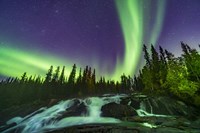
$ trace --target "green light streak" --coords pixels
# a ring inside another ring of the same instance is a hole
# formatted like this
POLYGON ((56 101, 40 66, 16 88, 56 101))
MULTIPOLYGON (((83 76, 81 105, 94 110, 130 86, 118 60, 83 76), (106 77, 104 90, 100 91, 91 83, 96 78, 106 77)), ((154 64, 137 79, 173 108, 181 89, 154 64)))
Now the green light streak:
MULTIPOLYGON (((146 28, 145 25, 150 25, 145 23, 151 23, 145 19, 145 15, 151 13, 150 8, 144 8, 144 4, 149 5, 151 1, 149 0, 116 0, 116 5, 124 37, 125 48, 124 57, 122 63, 118 58, 118 60, 113 76, 112 74, 112 79, 119 80, 120 77, 123 73, 127 75, 133 75, 136 69, 141 55, 144 38, 144 33, 146 28)), ((159 36, 162 26, 163 19, 164 14, 165 0, 157 0, 158 4, 156 12, 155 21, 155 23, 151 32, 150 31, 151 36, 149 40, 153 45, 156 42, 159 36)))
POLYGON ((153 27, 154 27, 150 38, 150 44, 151 42, 154 46, 156 44, 160 34, 162 28, 164 17, 166 1, 164 0, 158 0, 157 2, 158 6, 155 7, 157 7, 156 12, 156 16, 155 20, 156 19, 154 24, 153 27))
MULTIPOLYGON (((110 78, 114 80, 120 80, 120 76, 124 73, 124 74, 132 76, 135 72, 139 64, 139 60, 141 56, 143 44, 144 40, 155 45, 160 35, 163 23, 166 1, 164 0, 153 0, 155 1, 147 0, 116 0, 116 5, 123 34, 124 38, 125 49, 123 58, 121 61, 120 57, 117 57, 117 63, 114 70, 114 73, 105 75, 106 78, 110 78), (148 16, 152 16, 154 23, 152 24, 148 18, 148 16), (151 4, 154 3, 156 6, 152 10, 151 4)), ((70 75, 69 74, 72 68, 72 65, 74 62, 51 55, 45 53, 39 54, 35 52, 18 49, 11 47, 5 47, 10 45, 5 45, 4 47, 0 47, 0 74, 6 76, 21 76, 25 71, 30 75, 40 74, 38 75, 44 76, 47 71, 52 64, 54 68, 57 66, 61 66, 66 65, 66 75, 70 75)), ((92 61, 92 67, 96 68, 98 73, 99 69, 100 71, 100 65, 96 59, 92 61)), ((106 67, 101 67, 103 70, 101 71, 106 71, 106 67)), ((102 76, 102 73, 98 75, 102 76)))
POLYGON ((25 71, 26 73, 27 71, 28 75, 34 75, 38 74, 42 76, 44 76, 47 71, 50 67, 52 64, 55 68, 57 66, 61 66, 66 65, 66 75, 70 75, 69 74, 72 68, 72 63, 63 59, 61 59, 55 56, 44 54, 37 54, 33 52, 22 50, 12 48, 8 47, 1 47, 0 50, 0 74, 6 76, 18 77, 22 75, 25 71))

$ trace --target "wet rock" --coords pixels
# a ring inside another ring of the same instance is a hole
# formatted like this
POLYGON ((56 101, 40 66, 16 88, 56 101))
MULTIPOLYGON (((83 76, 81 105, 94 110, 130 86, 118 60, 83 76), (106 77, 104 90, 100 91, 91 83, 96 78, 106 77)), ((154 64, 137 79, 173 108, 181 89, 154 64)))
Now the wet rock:
POLYGON ((177 128, 181 129, 188 128, 192 125, 190 121, 185 118, 181 117, 164 117, 150 116, 146 116, 142 117, 138 116, 133 116, 135 117, 126 117, 121 120, 132 122, 143 123, 148 123, 152 125, 154 125, 160 127, 168 127, 177 128))
POLYGON ((140 107, 140 101, 135 99, 131 99, 131 101, 129 105, 135 109, 139 109, 140 107))
POLYGON ((120 104, 127 105, 128 105, 134 108, 135 109, 139 109, 140 107, 140 100, 131 98, 129 97, 125 98, 123 98, 120 103, 120 104))
POLYGON ((101 116, 106 117, 110 117, 119 118, 119 119, 123 117, 129 116, 133 116, 137 115, 137 112, 131 107, 127 105, 125 105, 114 103, 110 103, 105 105, 101 108, 102 113, 101 116))
POLYGON ((181 127, 179 128, 184 127, 189 127, 191 123, 190 121, 185 118, 181 117, 178 117, 178 118, 165 121, 161 124, 161 126, 166 127, 171 127, 178 128, 181 127))
POLYGON ((49 131, 46 132, 51 133, 135 133, 148 132, 152 129, 145 128, 141 129, 143 128, 134 127, 136 128, 131 128, 119 126, 111 125, 102 125, 96 124, 98 125, 92 124, 88 124, 90 125, 75 126, 71 127, 58 130, 52 131, 47 132, 49 131))
POLYGON ((58 103, 59 100, 57 99, 50 99, 48 104, 47 107, 50 107, 58 103))
POLYGON ((84 103, 83 103, 73 106, 66 110, 67 111, 69 116, 80 116, 88 114, 87 113, 87 108, 84 103))
MULTIPOLYGON (((67 133, 80 132, 84 133, 93 132, 107 132, 122 133, 120 132, 127 133, 144 133, 148 132, 165 133, 187 133, 185 132, 200 133, 200 118, 195 114, 194 107, 189 106, 184 103, 177 100, 178 99, 173 99, 169 97, 151 97, 143 95, 134 95, 130 97, 124 97, 117 100, 117 104, 113 102, 105 105, 101 108, 102 113, 101 116, 106 117, 112 117, 117 118, 122 120, 120 124, 116 123, 111 126, 111 125, 98 124, 98 125, 93 124, 89 125, 74 126, 61 129, 55 127, 54 129, 50 128, 47 132, 56 132, 61 133, 65 132, 67 133), (136 110, 137 109, 141 109, 141 111, 144 111, 144 116, 138 116, 136 110), (194 119, 191 120, 189 116, 194 116, 194 119), (155 114, 161 114, 159 115, 153 115, 155 114)), ((93 110, 98 106, 99 107, 105 103, 99 104, 93 104, 93 101, 96 101, 96 99, 91 100, 91 98, 89 98, 83 101, 84 100, 75 99, 69 103, 73 103, 72 107, 70 104, 63 108, 62 107, 62 112, 58 112, 55 118, 45 120, 41 122, 42 126, 49 125, 62 119, 67 117, 76 116, 83 116, 81 115, 87 116, 88 110, 90 105, 94 106, 93 110)), ((8 125, 0 127, 0 132, 6 129, 11 129, 11 132, 21 132, 24 125, 18 128, 11 128, 15 126, 10 123, 12 125, 8 125)), ((51 106, 57 103, 56 99, 52 99, 45 104, 46 105, 50 104, 51 106)), ((44 110, 39 110, 27 116, 26 115, 26 120, 27 119, 38 113, 44 110)), ((29 107, 33 108, 31 104, 22 110, 19 106, 20 111, 25 112, 29 107)), ((103 99, 111 102, 109 99, 109 94, 103 99)), ((12 108, 10 112, 14 111, 17 109, 12 108)), ((21 117, 24 119, 25 117, 21 117)))
POLYGON ((68 117, 74 116, 78 116, 87 115, 87 108, 84 103, 80 103, 80 101, 79 100, 75 100, 74 103, 74 105, 67 109, 63 112, 61 112, 60 116, 58 116, 57 120, 58 120, 68 117))
POLYGON ((137 116, 133 116, 135 117, 127 117, 123 118, 123 120, 131 122, 132 122, 147 123, 155 125, 160 125, 164 123, 169 121, 169 122, 175 119, 176 118, 168 117, 162 117, 148 116, 143 117, 137 116))
POLYGON ((1 132, 9 128, 13 127, 17 125, 16 123, 14 123, 0 127, 0 132, 1 132))
POLYGON ((7 123, 5 122, 13 118, 14 117, 18 116, 23 118, 37 110, 38 110, 43 107, 47 105, 49 103, 46 101, 36 101, 38 102, 28 103, 30 104, 25 104, 18 106, 14 106, 4 109, 1 111, 0 112, 0 125, 4 125, 7 123))
POLYGON ((168 97, 149 97, 145 95, 132 95, 134 96, 123 98, 120 103, 120 104, 129 105, 135 109, 143 109, 143 110, 148 112, 148 113, 164 115, 168 115, 185 116, 191 116, 194 114, 196 114, 194 108, 188 105, 187 105, 181 101, 179 101, 176 99, 175 99, 168 97))
POLYGON ((155 129, 155 132, 158 133, 188 133, 188 131, 186 131, 176 128, 166 127, 163 127, 155 129))
POLYGON ((199 133, 200 131, 200 130, 189 128, 182 128, 182 129, 179 127, 165 127, 159 126, 155 128, 150 128, 143 125, 141 124, 133 123, 129 125, 125 124, 123 127, 122 124, 89 124, 77 126, 75 126, 59 129, 52 131, 48 130, 45 132, 52 133, 199 133))
POLYGON ((15 126, 11 124, 10 126, 12 127, 8 128, 7 128, 0 130, 0 132, 13 133, 21 133, 24 128, 24 126, 20 126, 16 128, 11 128, 15 126))
POLYGON ((150 98, 143 99, 140 104, 141 109, 149 113, 164 115, 182 116, 192 117, 195 113, 196 114, 195 108, 191 106, 187 105, 184 103, 180 101, 173 99, 169 97, 148 97, 150 98))
POLYGON ((129 97, 124 97, 126 98, 121 98, 120 104, 127 105, 128 105, 128 104, 131 100, 131 98, 129 97))

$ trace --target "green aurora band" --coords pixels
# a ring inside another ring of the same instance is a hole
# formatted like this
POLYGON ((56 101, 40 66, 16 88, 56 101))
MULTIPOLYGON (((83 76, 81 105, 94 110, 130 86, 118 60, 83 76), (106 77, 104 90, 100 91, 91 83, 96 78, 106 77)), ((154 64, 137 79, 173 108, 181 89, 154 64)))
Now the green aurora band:
MULTIPOLYGON (((155 16, 153 11, 150 7, 151 3, 151 0, 116 0, 116 5, 124 37, 125 48, 123 61, 122 61, 118 58, 116 67, 113 76, 112 74, 112 79, 119 80, 121 74, 122 75, 123 74, 132 76, 135 72, 139 63, 139 60, 141 56, 143 44, 143 40, 147 40, 147 42, 155 45, 159 37, 162 27, 163 22, 166 3, 166 1, 164 0, 158 0, 156 1, 156 9, 154 9, 156 12, 155 16), (146 15, 150 15, 154 16, 154 23, 151 29, 151 31, 146 31, 147 27, 148 29, 150 25, 150 20, 146 19, 146 15), (145 37, 145 32, 149 32, 147 33, 151 36, 147 38, 145 38, 145 37)), ((155 0, 154 3, 155 5, 155 0)))
POLYGON ((55 68, 55 66, 61 66, 66 65, 66 69, 65 73, 67 76, 70 72, 72 63, 70 62, 66 62, 66 60, 58 58, 58 57, 46 54, 39 54, 32 52, 9 47, 1 46, 0 51, 0 55, 1 59, 0 62, 0 74, 4 76, 8 76, 17 77, 21 76, 24 72, 27 72, 28 76, 33 75, 39 74, 40 76, 44 77, 45 74, 52 64, 55 68))
MULTIPOLYGON (((151 9, 151 0, 116 0, 116 5, 122 30, 124 37, 124 41, 125 47, 124 56, 122 60, 118 56, 116 66, 112 75, 107 72, 102 73, 98 72, 99 68, 98 61, 96 60, 93 61, 93 67, 97 68, 98 76, 104 75, 108 79, 116 80, 120 80, 120 76, 124 73, 124 74, 132 76, 135 72, 139 63, 139 60, 141 57, 143 42, 145 39, 149 43, 156 44, 157 40, 159 37, 160 32, 162 28, 163 21, 165 8, 166 3, 165 0, 157 0, 157 5, 153 12, 151 9), (155 16, 153 18, 153 27, 151 23, 150 25, 150 20, 145 18, 149 15, 155 16), (146 31, 150 29, 148 29, 151 25, 151 31, 146 31), (148 32, 148 38, 144 37, 148 32)), ((13 47, 9 44, 5 44, 0 47, 0 75, 6 76, 19 77, 25 72, 29 75, 33 75, 33 76, 38 74, 44 78, 45 74, 52 64, 54 67, 54 71, 56 66, 61 66, 65 65, 66 69, 65 74, 68 76, 72 68, 73 62, 69 60, 63 59, 62 58, 44 53, 43 54, 31 51, 28 51, 24 49, 17 49, 13 47)), ((77 66, 81 66, 78 63, 77 66)))

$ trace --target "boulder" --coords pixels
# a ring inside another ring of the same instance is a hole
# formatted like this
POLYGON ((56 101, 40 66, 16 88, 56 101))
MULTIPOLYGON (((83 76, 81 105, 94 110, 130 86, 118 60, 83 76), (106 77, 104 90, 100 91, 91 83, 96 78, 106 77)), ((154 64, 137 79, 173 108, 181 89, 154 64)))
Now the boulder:
POLYGON ((50 99, 48 104, 47 107, 50 107, 58 103, 60 101, 57 99, 50 99))
POLYGON ((122 98, 121 102, 120 103, 120 104, 127 105, 128 105, 134 108, 135 109, 139 109, 140 107, 140 101, 141 100, 132 98, 128 97, 125 97, 127 98, 122 98))
MULTIPOLYGON (((140 104, 141 105, 141 109, 149 113, 156 114, 165 115, 180 116, 184 116, 191 117, 196 115, 196 113, 195 108, 182 102, 172 98, 168 97, 148 97, 150 98, 143 99, 140 104)), ((132 104, 130 105, 135 108, 132 104)))
POLYGON ((106 117, 112 117, 121 119, 123 117, 133 116, 137 115, 137 113, 134 108, 131 107, 131 106, 119 104, 112 102, 114 103, 110 103, 105 105, 101 108, 102 113, 101 116, 106 117))
POLYGON ((63 112, 61 112, 60 116, 56 119, 59 120, 67 117, 76 116, 87 115, 87 108, 84 103, 80 103, 80 102, 81 101, 78 100, 74 101, 74 105, 67 109, 63 112))

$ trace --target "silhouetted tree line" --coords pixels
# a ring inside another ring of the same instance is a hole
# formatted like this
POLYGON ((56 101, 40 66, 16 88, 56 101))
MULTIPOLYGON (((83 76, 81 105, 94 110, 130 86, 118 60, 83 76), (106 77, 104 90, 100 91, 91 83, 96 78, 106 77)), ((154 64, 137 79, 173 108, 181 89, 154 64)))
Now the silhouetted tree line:
POLYGON ((179 98, 180 99, 186 102, 191 103, 195 105, 200 106, 200 55, 198 51, 196 49, 190 48, 190 46, 182 42, 181 41, 181 45, 183 53, 180 57, 176 57, 170 52, 166 50, 164 50, 160 45, 159 50, 159 52, 156 51, 153 45, 151 45, 151 52, 148 52, 148 50, 146 46, 144 44, 143 48, 144 56, 146 63, 144 67, 142 69, 137 76, 134 76, 134 82, 133 86, 134 90, 139 91, 141 91, 149 94, 158 95, 166 95, 179 98))
POLYGON ((30 76, 28 77, 26 72, 20 77, 13 78, 11 77, 1 81, 0 84, 0 110, 13 105, 17 105, 29 103, 35 101, 43 101, 51 99, 64 99, 72 97, 82 96, 99 95, 107 93, 130 93, 132 90, 154 95, 165 95, 175 97, 186 102, 196 105, 200 107, 200 55, 196 49, 191 48, 185 43, 181 42, 181 45, 183 53, 180 57, 175 57, 172 53, 165 49, 163 49, 160 45, 158 53, 152 44, 149 53, 146 45, 143 46, 144 58, 146 62, 143 68, 139 72, 139 74, 132 79, 130 76, 122 75, 120 82, 116 82, 112 80, 106 80, 103 76, 97 81, 95 70, 88 66, 82 69, 77 70, 75 63, 73 66, 71 72, 67 78, 65 75, 65 66, 61 67, 59 66, 55 68, 51 66, 46 74, 45 78, 38 76, 30 76))
POLYGON ((126 93, 130 92, 130 89, 133 81, 131 77, 128 77, 124 75, 121 76, 121 82, 115 82, 111 80, 105 80, 104 76, 97 80, 96 77, 95 69, 92 70, 92 68, 87 66, 82 71, 81 67, 78 71, 75 63, 72 68, 71 72, 67 78, 65 75, 65 65, 61 69, 59 65, 55 70, 52 65, 46 74, 45 78, 38 76, 30 76, 28 77, 26 72, 19 78, 13 78, 11 77, 1 81, 0 86, 0 109, 3 109, 12 105, 18 105, 28 103, 35 101, 42 101, 50 99, 65 99, 71 97, 83 96, 94 95, 99 95, 107 93, 126 93))

